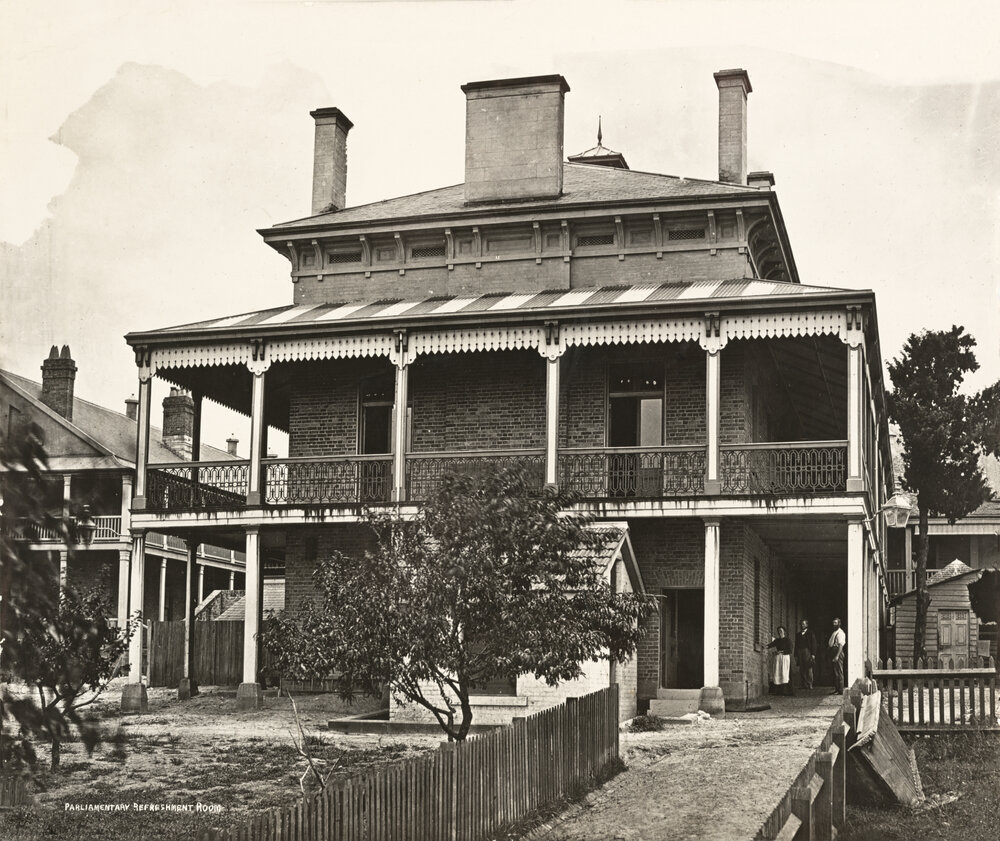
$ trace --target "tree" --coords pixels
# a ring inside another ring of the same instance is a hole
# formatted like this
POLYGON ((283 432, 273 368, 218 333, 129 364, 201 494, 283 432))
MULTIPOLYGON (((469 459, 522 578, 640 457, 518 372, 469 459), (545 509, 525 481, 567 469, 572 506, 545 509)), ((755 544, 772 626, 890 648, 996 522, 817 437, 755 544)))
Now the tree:
POLYGON ((0 762, 33 766, 36 758, 30 741, 39 737, 52 745, 51 765, 58 768, 61 744, 75 731, 89 751, 100 741, 99 721, 83 712, 96 700, 112 678, 135 625, 121 629, 108 626, 106 608, 98 594, 79 593, 67 584, 60 593, 58 569, 46 553, 33 552, 18 537, 39 528, 59 534, 65 546, 74 546, 78 540, 74 522, 47 512, 47 463, 39 427, 28 424, 3 442, 2 505, 3 527, 0 531, 0 647, 3 670, 17 677, 30 691, 5 681, 0 688, 0 726, 20 734, 9 744, 0 744, 0 762))
POLYGON ((914 656, 926 657, 926 623, 930 597, 927 585, 928 521, 930 516, 945 516, 950 523, 967 515, 989 498, 989 490, 979 464, 984 453, 997 451, 995 404, 998 392, 997 385, 971 396, 959 392, 965 376, 979 368, 974 353, 975 339, 957 325, 946 331, 925 331, 910 336, 904 345, 902 354, 888 365, 893 390, 887 393, 888 414, 899 426, 904 445, 904 488, 918 495, 919 533, 917 544, 916 582, 917 586, 914 656))
POLYGON ((322 601, 305 606, 298 616, 279 615, 267 621, 261 637, 285 675, 302 678, 340 674, 345 698, 360 690, 377 696, 388 685, 396 698, 418 704, 431 712, 450 739, 464 740, 472 723, 471 695, 475 687, 493 679, 530 673, 552 685, 580 676, 587 660, 610 659, 622 663, 632 654, 641 635, 638 621, 646 605, 643 596, 614 593, 604 578, 601 549, 608 544, 608 533, 589 528, 586 518, 569 510, 574 499, 555 490, 533 491, 525 470, 514 469, 476 480, 467 476, 447 476, 433 499, 409 522, 394 516, 368 514, 375 545, 360 558, 337 554, 321 560, 314 577, 322 601))

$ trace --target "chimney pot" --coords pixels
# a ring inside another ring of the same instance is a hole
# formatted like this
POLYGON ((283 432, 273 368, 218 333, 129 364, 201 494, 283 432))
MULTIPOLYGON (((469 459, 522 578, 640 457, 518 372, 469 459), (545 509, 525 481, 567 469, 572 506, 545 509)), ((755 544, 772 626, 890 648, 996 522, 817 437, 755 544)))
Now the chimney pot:
POLYGON ((318 215, 329 211, 345 209, 346 204, 347 156, 347 134, 354 125, 337 107, 316 109, 310 113, 315 123, 314 160, 312 202, 312 215, 318 215))
POLYGON ((68 345, 63 345, 61 354, 54 344, 50 350, 48 358, 43 361, 42 369, 42 386, 41 401, 68 420, 73 421, 73 408, 75 379, 77 368, 71 356, 68 345))
POLYGON ((744 69, 722 70, 714 74, 719 93, 719 181, 729 183, 746 185, 747 181, 747 96, 752 90, 748 74, 744 69))
POLYGON ((235 436, 231 436, 226 439, 227 449, 228 454, 232 456, 237 456, 237 449, 239 441, 235 436))
POLYGON ((133 393, 125 401, 125 412, 127 417, 132 420, 137 420, 137 415, 138 401, 133 393))
POLYGON ((769 190, 775 185, 775 179, 773 173, 765 171, 748 172, 747 179, 748 186, 769 190))
POLYGON ((467 98, 466 119, 465 197, 467 202, 545 198, 558 197, 563 191, 563 169, 564 95, 570 90, 566 81, 560 74, 469 83, 461 87, 467 98))

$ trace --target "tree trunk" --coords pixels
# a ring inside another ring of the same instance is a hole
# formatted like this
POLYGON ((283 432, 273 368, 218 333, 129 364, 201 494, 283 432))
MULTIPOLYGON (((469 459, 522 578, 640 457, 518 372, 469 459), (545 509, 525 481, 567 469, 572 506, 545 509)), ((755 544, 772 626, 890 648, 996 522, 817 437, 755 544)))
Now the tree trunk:
POLYGON ((58 736, 53 736, 51 743, 51 770, 55 771, 59 768, 61 752, 61 743, 58 736))
POLYGON ((461 680, 459 699, 462 713, 462 717, 457 738, 458 741, 464 741, 466 738, 471 727, 473 716, 471 705, 469 699, 469 686, 467 682, 461 680))
POLYGON ((928 609, 931 600, 927 584, 927 563, 929 543, 928 530, 928 511, 923 507, 919 508, 919 526, 920 532, 917 543, 916 586, 916 610, 913 643, 913 651, 914 659, 919 658, 926 659, 926 633, 928 609))

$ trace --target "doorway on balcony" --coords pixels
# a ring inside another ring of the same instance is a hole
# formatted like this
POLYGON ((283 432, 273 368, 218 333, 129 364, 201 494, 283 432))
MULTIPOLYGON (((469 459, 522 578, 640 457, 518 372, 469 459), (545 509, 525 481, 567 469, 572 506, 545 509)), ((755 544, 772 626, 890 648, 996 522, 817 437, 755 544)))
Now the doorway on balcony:
POLYGON ((660 603, 660 650, 661 654, 660 683, 662 688, 687 689, 702 688, 704 680, 704 590, 700 588, 670 588, 664 590, 660 603))
MULTIPOLYGON (((384 455, 392 453, 392 442, 394 387, 394 373, 362 379, 360 390, 360 414, 359 447, 361 455, 384 455)), ((389 501, 391 465, 387 460, 363 461, 359 465, 359 499, 364 502, 389 501)))
MULTIPOLYGON (((663 442, 664 379, 662 361, 640 361, 626 364, 616 364, 609 367, 608 416, 608 447, 615 448, 661 447, 663 442)), ((656 495, 661 479, 661 471, 655 455, 651 458, 649 454, 612 452, 608 457, 608 495, 612 497, 648 496, 656 495)))

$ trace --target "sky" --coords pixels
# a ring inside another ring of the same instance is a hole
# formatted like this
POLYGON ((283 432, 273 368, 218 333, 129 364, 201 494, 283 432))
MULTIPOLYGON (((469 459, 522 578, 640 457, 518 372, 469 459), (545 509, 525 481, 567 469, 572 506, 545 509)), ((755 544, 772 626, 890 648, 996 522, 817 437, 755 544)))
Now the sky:
MULTIPOLYGON (((600 114, 605 145, 624 153, 633 169, 710 179, 717 178, 717 95, 712 72, 742 66, 750 74, 748 168, 772 171, 802 283, 876 291, 883 358, 895 357, 909 333, 961 324, 977 339, 981 369, 969 382, 978 389, 1000 378, 1000 98, 1000 5, 993 2, 804 2, 800 0, 680 0, 368 2, 273 0, 95 0, 48 0, 43 22, 31 4, 0 0, 0 367, 37 379, 50 344, 69 344, 78 366, 76 395, 116 408, 136 389, 136 371, 123 334, 291 303, 288 261, 263 244, 255 229, 309 214, 314 108, 338 105, 355 124, 349 139, 348 204, 355 205, 463 181, 464 101, 461 83, 560 72, 567 80, 565 147, 568 155, 593 146, 600 114)), ((231 432, 247 442, 249 421, 207 408, 204 439, 220 445, 231 432)))

